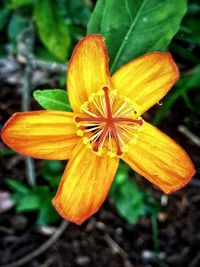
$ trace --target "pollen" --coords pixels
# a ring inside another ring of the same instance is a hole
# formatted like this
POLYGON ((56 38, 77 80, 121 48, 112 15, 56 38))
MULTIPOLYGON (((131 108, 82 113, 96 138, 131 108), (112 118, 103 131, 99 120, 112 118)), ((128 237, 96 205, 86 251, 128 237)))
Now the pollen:
POLYGON ((106 86, 105 86, 95 94, 92 94, 85 103, 81 106, 80 111, 83 115, 80 117, 75 117, 76 126, 78 127, 77 134, 82 137, 83 143, 95 153, 99 156, 103 156, 106 152, 110 157, 121 157, 124 153, 128 151, 129 145, 137 142, 138 133, 140 128, 143 124, 143 121, 141 117, 138 118, 138 109, 136 104, 129 98, 120 96, 117 92, 117 90, 111 90, 106 86))

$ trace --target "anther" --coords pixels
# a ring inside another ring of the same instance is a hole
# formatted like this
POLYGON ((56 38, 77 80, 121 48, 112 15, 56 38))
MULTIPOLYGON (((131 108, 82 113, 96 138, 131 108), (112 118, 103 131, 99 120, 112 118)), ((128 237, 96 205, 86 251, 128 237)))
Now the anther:
POLYGON ((77 130, 77 135, 79 136, 83 136, 84 134, 82 130, 77 130))

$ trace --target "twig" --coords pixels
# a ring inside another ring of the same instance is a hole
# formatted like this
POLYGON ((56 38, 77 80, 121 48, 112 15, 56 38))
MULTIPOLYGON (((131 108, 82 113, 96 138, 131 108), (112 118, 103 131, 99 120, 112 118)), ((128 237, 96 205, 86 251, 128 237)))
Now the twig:
POLYGON ((107 233, 105 236, 105 239, 109 246, 110 246, 114 253, 117 253, 121 255, 123 259, 127 261, 130 267, 133 267, 132 263, 129 261, 129 257, 127 253, 120 247, 118 243, 116 243, 107 233))
POLYGON ((66 74, 67 70, 67 64, 61 64, 53 62, 48 62, 37 59, 33 56, 31 56, 31 59, 29 55, 30 65, 31 65, 33 69, 37 69, 37 68, 48 71, 57 73, 66 74))
MULTIPOLYGON (((46 267, 53 266, 53 265, 55 262, 55 260, 51 258, 47 259, 47 261, 41 265, 39 266, 42 267, 46 267)), ((54 264, 54 266, 55 266, 55 265, 54 264)))
POLYGON ((28 64, 25 68, 23 78, 23 83, 22 100, 22 111, 26 111, 30 110, 30 102, 31 86, 31 68, 28 64))
POLYGON ((198 267, 200 263, 200 252, 198 252, 196 256, 196 258, 195 256, 191 262, 188 267, 198 267))
POLYGON ((200 147, 200 138, 193 133, 183 125, 179 125, 178 127, 178 131, 184 135, 186 137, 195 145, 199 147, 200 147))
MULTIPOLYGON (((34 44, 34 32, 32 24, 30 24, 30 25, 26 30, 21 33, 17 41, 19 42, 17 42, 18 60, 24 52, 28 53, 32 53, 34 44)), ((32 89, 31 82, 31 66, 28 61, 26 66, 25 66, 23 78, 22 103, 22 111, 26 111, 30 110, 30 105, 31 89, 32 89)), ((28 157, 25 157, 25 162, 27 174, 27 179, 30 186, 35 186, 36 182, 35 168, 33 159, 28 157)))
MULTIPOLYGON (((22 102, 22 111, 26 111, 30 110, 30 103, 31 85, 31 69, 29 65, 27 63, 27 66, 25 67, 23 79, 23 83, 22 102)), ((34 161, 32 158, 26 157, 25 158, 25 162, 27 173, 27 179, 30 186, 35 186, 36 182, 36 177, 35 172, 34 161)))
POLYGON ((21 266, 26 264, 43 253, 53 245, 59 238, 64 232, 69 224, 69 222, 63 220, 60 226, 56 231, 48 240, 35 250, 28 254, 24 257, 14 262, 9 263, 5 265, 0 265, 0 267, 16 267, 21 266))
POLYGON ((33 69, 40 69, 52 72, 57 73, 65 74, 67 70, 67 64, 56 63, 54 62, 49 62, 37 59, 34 55, 33 52, 34 41, 33 36, 34 29, 32 24, 29 25, 31 26, 21 33, 18 39, 19 46, 18 47, 18 61, 23 64, 27 65, 27 64, 33 69))

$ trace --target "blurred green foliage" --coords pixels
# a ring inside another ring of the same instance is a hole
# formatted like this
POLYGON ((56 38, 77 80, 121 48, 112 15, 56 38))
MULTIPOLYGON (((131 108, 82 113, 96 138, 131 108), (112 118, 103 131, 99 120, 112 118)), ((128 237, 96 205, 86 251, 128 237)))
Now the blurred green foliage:
POLYGON ((66 60, 69 53, 70 41, 69 28, 64 19, 64 17, 60 10, 57 7, 55 2, 50 0, 37 0, 35 4, 34 11, 34 17, 40 38, 41 40, 46 46, 55 56, 62 61, 66 60))
POLYGON ((13 191, 12 198, 16 205, 16 212, 37 212, 36 224, 41 225, 54 223, 58 221, 60 217, 53 207, 51 201, 55 194, 59 183, 61 178, 61 174, 62 166, 61 162, 57 161, 44 161, 41 171, 42 182, 41 185, 37 185, 33 188, 29 187, 22 182, 14 180, 8 179, 7 183, 11 190, 13 191))
POLYGON ((130 168, 122 162, 121 162, 116 176, 110 192, 112 200, 118 212, 125 220, 131 224, 136 223, 139 217, 144 216, 149 216, 156 215, 160 210, 160 206, 158 201, 157 201, 147 193, 143 192, 137 185, 134 181, 129 179, 130 168))
POLYGON ((73 48, 74 43, 85 35, 86 29, 86 23, 88 22, 90 15, 90 9, 84 1, 80 0, 70 1, 72 0, 7 0, 9 1, 0 0, 0 34, 1 32, 0 43, 1 47, 9 42, 12 44, 14 49, 16 49, 16 42, 19 35, 27 26, 30 22, 34 23, 37 29, 36 34, 37 45, 40 51, 39 55, 43 57, 43 53, 46 54, 44 47, 49 51, 49 57, 54 59, 54 61, 63 62, 67 60, 73 48))
POLYGON ((163 119, 167 116, 178 101, 183 101, 181 102, 187 109, 187 116, 181 118, 183 122, 184 122, 195 130, 199 132, 200 120, 199 121, 200 113, 199 105, 200 97, 200 64, 199 66, 200 58, 200 31, 199 27, 200 23, 200 4, 199 0, 188 0, 188 9, 186 14, 182 21, 180 29, 169 46, 169 49, 175 57, 180 64, 180 66, 183 70, 181 73, 181 77, 172 90, 168 94, 164 100, 163 103, 153 121, 153 123, 157 125, 163 119))
POLYGON ((194 122, 194 126, 197 127, 199 126, 199 101, 198 101, 200 94, 199 95, 200 81, 200 65, 197 65, 195 68, 189 71, 182 75, 181 79, 177 82, 173 90, 167 96, 164 102, 161 107, 159 112, 156 116, 153 121, 154 124, 158 124, 168 113, 179 98, 182 98, 187 108, 190 110, 192 117, 194 116, 195 121, 194 122), (191 103, 189 92, 192 90, 198 90, 198 95, 195 99, 196 102, 191 103))

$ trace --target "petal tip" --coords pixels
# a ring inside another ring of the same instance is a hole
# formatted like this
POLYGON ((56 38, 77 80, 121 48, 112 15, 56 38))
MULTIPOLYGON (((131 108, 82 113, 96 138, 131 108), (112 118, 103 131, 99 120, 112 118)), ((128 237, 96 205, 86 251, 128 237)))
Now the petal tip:
POLYGON ((179 190, 180 190, 186 185, 190 182, 194 175, 196 171, 194 166, 192 162, 191 161, 191 166, 190 164, 191 169, 189 173, 183 182, 179 185, 174 188, 167 190, 160 189, 166 194, 169 195, 174 193, 179 190))
POLYGON ((169 52, 156 52, 158 51, 154 52, 146 54, 146 55, 150 54, 154 54, 158 56, 160 56, 163 58, 169 59, 168 60, 174 71, 174 84, 180 77, 180 75, 179 70, 175 62, 171 53, 169 52))
POLYGON ((55 196, 52 200, 52 204, 56 210, 60 215, 60 216, 66 220, 76 224, 79 225, 80 225, 88 218, 79 219, 81 218, 74 218, 74 217, 72 218, 66 214, 63 210, 61 206, 57 201, 57 197, 55 196))
POLYGON ((7 138, 7 130, 8 128, 13 122, 20 113, 14 113, 6 122, 3 127, 0 133, 0 136, 3 142, 7 145, 9 145, 9 142, 7 138))
POLYGON ((174 82, 176 82, 180 77, 180 75, 178 67, 175 62, 173 58, 171 53, 169 52, 165 53, 166 55, 166 57, 167 55, 169 59, 171 64, 173 67, 175 75, 174 78, 174 82))

